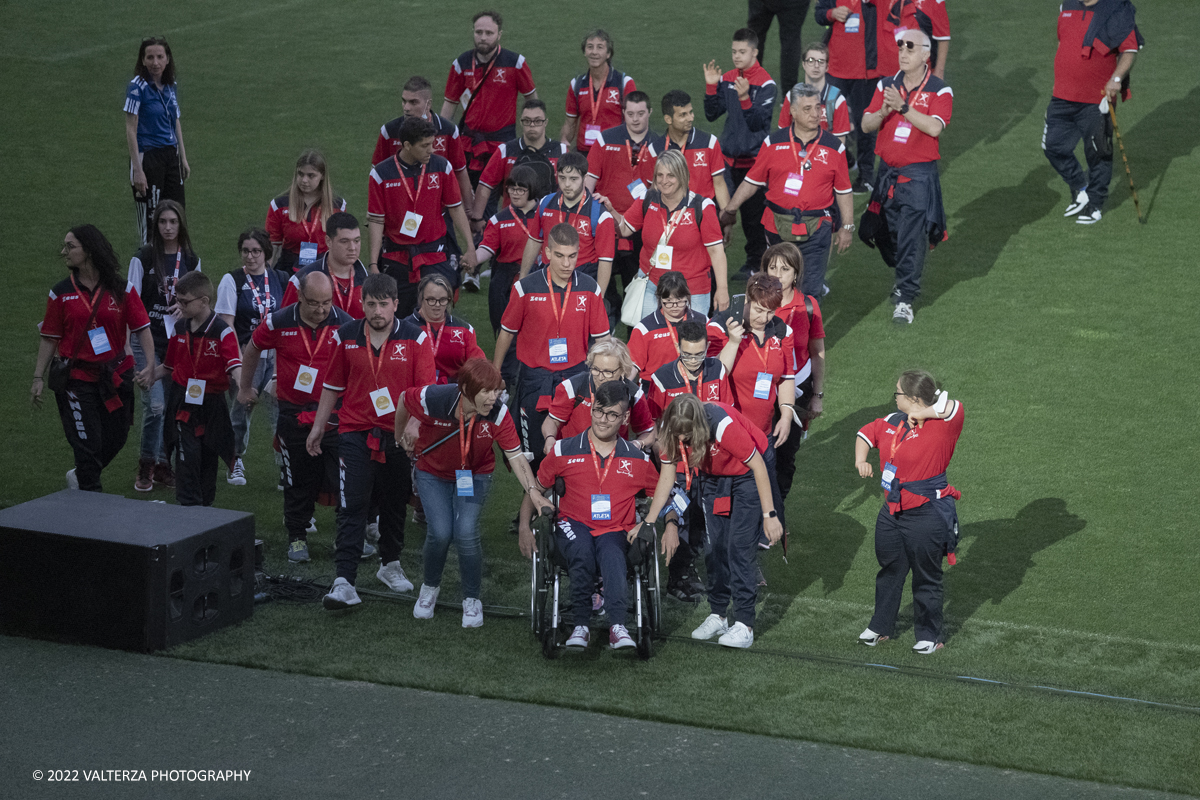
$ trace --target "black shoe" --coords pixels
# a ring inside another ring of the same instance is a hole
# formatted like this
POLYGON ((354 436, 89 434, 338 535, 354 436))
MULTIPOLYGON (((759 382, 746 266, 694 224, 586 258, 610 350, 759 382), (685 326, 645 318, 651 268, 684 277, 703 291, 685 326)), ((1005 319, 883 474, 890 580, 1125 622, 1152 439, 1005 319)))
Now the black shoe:
POLYGON ((860 178, 856 178, 852 184, 852 193, 857 195, 862 194, 871 194, 873 191, 873 186, 870 182, 865 181, 860 178))

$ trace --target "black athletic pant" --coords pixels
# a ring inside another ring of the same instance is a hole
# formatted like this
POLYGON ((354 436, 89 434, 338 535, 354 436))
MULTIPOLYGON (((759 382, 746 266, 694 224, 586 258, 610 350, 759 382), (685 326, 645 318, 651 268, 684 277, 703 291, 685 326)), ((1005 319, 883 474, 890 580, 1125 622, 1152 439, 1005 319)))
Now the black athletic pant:
POLYGON ((854 160, 851 160, 850 148, 846 148, 848 165, 851 169, 857 164, 859 181, 875 185, 875 147, 876 133, 865 133, 862 129, 862 118, 866 108, 870 105, 877 82, 873 79, 842 79, 828 74, 827 81, 836 87, 846 98, 849 107, 852 129, 847 141, 848 145, 853 143, 854 160))
MULTIPOLYGON (((920 293, 920 283, 926 258, 930 249, 928 218, 929 193, 933 188, 928 181, 920 180, 910 180, 903 183, 897 182, 892 191, 892 197, 884 200, 883 207, 889 233, 888 241, 880 244, 879 250, 886 264, 895 270, 893 299, 910 305, 920 293)), ((936 173, 936 164, 931 162, 934 170, 933 180, 937 180, 936 173)))
POLYGON ((68 381, 65 390, 55 393, 56 403, 66 437, 74 452, 75 474, 81 490, 101 492, 101 472, 123 448, 132 425, 134 404, 133 371, 129 370, 121 376, 123 382, 115 392, 123 405, 114 411, 107 411, 98 383, 75 380, 68 381))
MULTIPOLYGON (((751 271, 759 271, 762 257, 768 246, 767 236, 762 220, 765 207, 765 187, 760 191, 755 192, 740 208, 741 227, 746 240, 744 248, 745 252, 745 266, 751 271)), ((727 167, 725 174, 729 176, 727 183, 731 198, 742 183, 750 168, 727 167)), ((730 269, 729 274, 737 273, 737 269, 730 269)))
POLYGON ((758 35, 759 62, 765 66, 767 36, 773 17, 778 19, 781 51, 780 68, 777 74, 780 93, 785 95, 798 80, 803 46, 802 27, 810 5, 810 0, 749 0, 747 26, 758 35))
POLYGON ((379 554, 383 565, 399 559, 404 543, 405 510, 412 492, 412 472, 410 460, 404 450, 396 446, 391 433, 385 433, 382 439, 384 462, 372 460, 367 431, 339 432, 338 441, 340 504, 337 516, 337 534, 335 559, 336 575, 354 584, 363 549, 368 512, 373 505, 377 505, 379 512, 379 554))
MULTIPOLYGON (((205 444, 205 436, 196 437, 194 425, 173 421, 168 422, 177 426, 176 464, 175 469, 177 503, 182 506, 210 506, 214 504, 220 459, 218 452, 205 444)), ((225 400, 221 397, 222 406, 225 400)))
POLYGON ((1108 117, 1101 114, 1097 104, 1073 102, 1052 97, 1046 112, 1042 146, 1048 160, 1071 189, 1072 200, 1081 189, 1087 189, 1089 203, 1097 208, 1103 208, 1107 198, 1113 170, 1112 136, 1111 122, 1108 117), (1084 154, 1088 169, 1086 178, 1074 151, 1081 138, 1083 140, 1084 154))
POLYGON ((142 155, 142 168, 147 181, 147 192, 143 195, 133 189, 139 231, 142 244, 147 243, 153 213, 159 202, 165 199, 171 199, 185 206, 185 194, 179 153, 177 147, 165 147, 144 151, 142 155))
POLYGON ((314 458, 307 452, 306 443, 312 425, 301 425, 294 414, 281 409, 278 419, 276 433, 280 445, 284 479, 284 520, 290 541, 306 539, 306 531, 315 509, 316 501, 323 487, 336 487, 338 479, 338 432, 336 427, 328 427, 321 441, 322 453, 314 458))
POLYGON ((885 503, 877 518, 875 536, 875 552, 880 568, 876 579, 875 610, 869 626, 872 631, 889 637, 893 636, 907 573, 912 572, 912 590, 916 641, 942 641, 943 603, 942 560, 945 548, 946 524, 929 502, 910 510, 904 510, 893 517, 885 503))

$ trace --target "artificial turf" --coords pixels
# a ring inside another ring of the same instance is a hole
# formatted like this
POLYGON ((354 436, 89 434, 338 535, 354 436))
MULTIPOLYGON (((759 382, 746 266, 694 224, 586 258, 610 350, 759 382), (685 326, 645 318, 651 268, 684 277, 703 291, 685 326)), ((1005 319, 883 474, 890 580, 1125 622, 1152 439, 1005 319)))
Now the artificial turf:
MULTIPOLYGON (((1200 715, 1123 703, 958 683, 770 654, 790 651, 1200 706, 1200 644, 1195 635, 1197 556, 1191 512, 1197 493, 1197 289, 1188 242, 1198 214, 1200 96, 1191 46, 1200 8, 1187 0, 1143 4, 1138 20, 1148 43, 1134 71, 1134 98, 1118 111, 1146 225, 1138 225, 1119 155, 1104 220, 1092 227, 1061 218, 1068 192, 1039 151, 1042 117, 1052 84, 1055 8, 1032 0, 951 1, 952 48, 946 77, 955 90, 955 113, 942 141, 942 177, 951 237, 930 256, 914 326, 895 329, 885 297, 891 282, 877 254, 856 242, 848 255, 833 258, 824 308, 829 352, 825 412, 800 450, 798 480, 788 504, 794 537, 788 565, 768 554, 755 653, 733 653, 671 640, 645 665, 594 650, 584 657, 543 663, 522 619, 491 617, 480 631, 462 631, 453 608, 419 624, 404 605, 370 598, 354 614, 327 615, 314 606, 264 605, 251 621, 170 651, 169 655, 553 704, 1004 766, 1200 794, 1200 715), (875 566, 871 533, 879 494, 852 470, 853 433, 886 410, 896 373, 912 365, 930 368, 965 405, 968 420, 949 477, 963 492, 961 562, 946 573, 948 646, 931 659, 911 654, 910 610, 903 610, 899 639, 870 651, 853 643, 870 614, 875 566)), ((189 226, 207 271, 218 275, 237 265, 234 240, 287 185, 296 154, 309 145, 325 151, 335 187, 363 217, 370 154, 380 124, 399 113, 399 86, 411 73, 425 74, 439 92, 450 60, 469 45, 470 5, 285 2, 251 6, 221 0, 199 4, 8 3, 0 33, 4 119, 0 154, 7 284, 13 304, 0 319, 6 429, 0 503, 11 505, 58 489, 71 458, 53 410, 28 411, 27 394, 46 291, 65 272, 56 254, 65 229, 82 221, 97 223, 126 258, 136 247, 120 107, 141 36, 168 35, 178 63, 185 140, 194 175, 187 183, 189 226)), ((527 55, 557 132, 567 79, 583 69, 577 41, 593 24, 609 28, 617 42, 617 61, 653 98, 681 86, 701 105, 703 61, 728 62, 729 33, 744 22, 742 5, 707 0, 666 15, 661 6, 612 1, 594 15, 575 4, 505 3, 505 44, 527 55)), ((526 565, 506 531, 519 490, 506 474, 498 480, 485 517, 485 603, 517 610, 528 602, 526 565)), ((264 418, 256 418, 246 488, 219 485, 217 505, 254 511, 273 572, 285 571, 283 530, 264 418)), ((332 513, 322 509, 305 576, 331 578, 332 513)), ((105 474, 106 489, 132 495, 137 425, 128 447, 105 474)), ((492 345, 483 296, 465 295, 456 312, 477 323, 485 350, 492 345)), ((705 611, 671 603, 668 631, 685 635, 705 611)), ((418 577, 422 529, 410 525, 403 562, 418 577)), ((458 597, 452 556, 442 598, 458 597)), ((360 587, 383 589, 364 564, 360 587)), ((766 68, 777 69, 778 42, 770 40, 766 68)), ((741 242, 735 233, 729 262, 740 264, 741 242)))

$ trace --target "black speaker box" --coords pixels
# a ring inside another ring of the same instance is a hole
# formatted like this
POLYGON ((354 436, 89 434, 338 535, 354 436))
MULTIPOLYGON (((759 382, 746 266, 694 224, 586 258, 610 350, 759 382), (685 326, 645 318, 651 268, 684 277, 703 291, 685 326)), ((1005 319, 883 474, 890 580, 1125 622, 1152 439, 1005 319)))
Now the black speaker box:
POLYGON ((77 490, 66 490, 0 511, 0 632, 129 650, 149 652, 185 642, 252 616, 254 604, 254 523, 252 514, 213 508, 175 506, 77 490))

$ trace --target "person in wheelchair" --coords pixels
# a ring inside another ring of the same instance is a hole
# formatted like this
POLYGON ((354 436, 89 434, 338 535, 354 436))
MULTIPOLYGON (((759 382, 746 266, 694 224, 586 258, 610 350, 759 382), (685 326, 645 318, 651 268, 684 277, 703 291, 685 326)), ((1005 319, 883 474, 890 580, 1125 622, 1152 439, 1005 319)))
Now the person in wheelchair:
MULTIPOLYGON (((591 596, 596 580, 597 567, 604 583, 606 612, 611 624, 609 642, 612 650, 636 646, 625 624, 628 601, 626 553, 635 531, 635 497, 641 492, 654 492, 662 478, 646 454, 618 435, 622 426, 629 424, 630 392, 624 381, 609 381, 595 391, 589 429, 576 436, 558 440, 540 466, 537 477, 540 486, 550 488, 562 476, 566 488, 559 500, 559 514, 555 530, 556 542, 566 557, 571 589, 571 605, 575 626, 565 645, 569 648, 586 648, 590 642, 591 596)), ((519 549, 529 559, 537 549, 530 523, 534 503, 528 495, 522 502, 519 527, 519 549)))
MULTIPOLYGON (((646 517, 652 520, 671 501, 677 466, 671 459, 677 454, 690 484, 693 475, 699 481, 706 527, 705 553, 708 597, 712 613, 691 633, 694 639, 709 639, 720 634, 719 645, 744 649, 752 645, 757 595, 757 555, 760 533, 765 533, 772 545, 781 538, 782 528, 772 501, 772 490, 763 456, 767 446, 765 434, 731 405, 701 401, 688 392, 673 399, 665 411, 659 427, 659 451, 663 456, 662 479, 646 517), (732 600, 734 624, 729 626, 726 615, 732 600)), ((678 530, 668 525, 662 539, 662 550, 669 564, 678 546, 678 530)))

